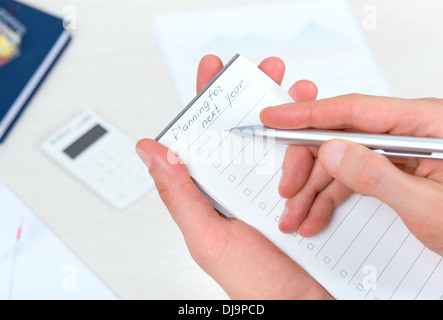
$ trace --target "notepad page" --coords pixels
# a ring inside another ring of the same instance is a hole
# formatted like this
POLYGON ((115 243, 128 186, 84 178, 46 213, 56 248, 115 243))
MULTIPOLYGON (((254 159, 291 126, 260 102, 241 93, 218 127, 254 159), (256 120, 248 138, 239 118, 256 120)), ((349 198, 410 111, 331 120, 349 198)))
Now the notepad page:
MULTIPOLYGON (((231 135, 225 129, 234 127, 260 124, 259 113, 263 108, 293 101, 288 94, 258 68, 242 56, 236 56, 222 71, 172 122, 156 139, 171 149, 186 163, 193 179, 217 209, 244 221, 258 230, 307 271, 337 299, 443 299, 443 266, 442 257, 425 248, 408 230, 396 213, 385 204, 376 199, 359 195, 353 195, 335 211, 327 227, 315 237, 303 238, 298 233, 284 234, 278 230, 278 222, 286 201, 278 195, 278 187, 284 155, 287 147, 270 141, 266 142, 231 135)), ((171 154, 169 158, 173 162, 178 160, 171 154)))

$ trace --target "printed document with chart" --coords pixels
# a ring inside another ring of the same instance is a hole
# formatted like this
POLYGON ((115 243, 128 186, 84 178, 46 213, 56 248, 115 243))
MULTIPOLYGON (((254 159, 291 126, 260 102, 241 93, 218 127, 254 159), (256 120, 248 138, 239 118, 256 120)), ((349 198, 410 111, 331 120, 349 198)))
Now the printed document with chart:
MULTIPOLYGON (((305 79, 313 81, 319 88, 319 99, 354 92, 365 94, 389 95, 388 87, 361 32, 364 21, 357 21, 346 0, 302 0, 276 2, 253 5, 220 7, 202 10, 178 11, 158 14, 153 19, 153 29, 156 34, 177 93, 184 107, 195 95, 196 71, 200 60, 204 55, 211 54, 217 55, 226 64, 236 53, 240 53, 257 65, 264 59, 271 56, 279 57, 285 62, 286 70, 282 85, 287 91, 296 80, 305 79)), ((380 32, 371 29, 366 32, 380 32)))
POLYGON ((346 202, 336 209, 326 229, 314 237, 304 238, 297 234, 282 234, 278 228, 279 215, 283 212, 284 200, 278 195, 278 185, 286 146, 234 136, 224 129, 235 127, 260 124, 259 113, 263 108, 293 101, 286 92, 245 57, 237 54, 212 82, 181 112, 157 138, 159 142, 169 147, 185 161, 194 180, 217 209, 244 221, 257 229, 314 277, 337 299, 443 299, 443 266, 442 257, 425 248, 409 231, 394 211, 377 199, 356 195, 351 196, 346 202))
POLYGON ((5 185, 0 183, 0 300, 116 300, 117 296, 75 255, 39 218, 14 192, 5 185))

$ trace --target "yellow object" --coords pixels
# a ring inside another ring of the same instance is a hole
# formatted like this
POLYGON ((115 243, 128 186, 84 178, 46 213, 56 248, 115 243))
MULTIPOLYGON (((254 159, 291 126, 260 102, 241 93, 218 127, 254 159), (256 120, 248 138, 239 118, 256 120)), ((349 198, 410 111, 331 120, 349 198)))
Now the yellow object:
POLYGON ((18 53, 19 47, 21 40, 21 36, 12 30, 6 25, 0 21, 0 57, 5 58, 10 58, 14 56, 18 53))
POLYGON ((11 42, 5 35, 1 34, 0 35, 0 57, 7 58, 14 56, 17 53, 18 47, 12 43, 11 42))
POLYGON ((2 35, 0 35, 0 56, 3 57, 11 57, 16 52, 17 48, 17 47, 12 44, 6 36, 2 35))
POLYGON ((0 8, 0 67, 6 64, 15 58, 19 56, 20 52, 20 48, 22 37, 26 31, 26 28, 3 8, 0 8))

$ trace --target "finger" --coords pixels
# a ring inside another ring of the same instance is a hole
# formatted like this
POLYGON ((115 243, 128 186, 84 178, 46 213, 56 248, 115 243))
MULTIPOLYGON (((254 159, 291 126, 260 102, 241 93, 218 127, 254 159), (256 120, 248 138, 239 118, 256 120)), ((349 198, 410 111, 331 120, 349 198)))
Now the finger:
POLYGON ((197 93, 204 89, 207 84, 222 70, 223 64, 221 60, 217 56, 213 55, 205 55, 201 60, 198 67, 197 74, 197 93))
POLYGON ((279 85, 282 83, 285 72, 285 66, 284 62, 280 59, 275 57, 271 57, 264 60, 260 63, 259 68, 271 78, 279 85))
MULTIPOLYGON (((198 67, 197 76, 197 92, 200 92, 218 73, 222 70, 223 66, 221 59, 214 55, 205 55, 201 60, 198 67)), ((280 59, 275 57, 271 57, 262 61, 259 68, 280 85, 281 85, 285 71, 285 66, 284 62, 280 59)))
POLYGON ((443 194, 441 184, 435 181, 421 177, 410 175, 400 170, 385 157, 374 152, 358 144, 342 140, 333 140, 324 144, 319 151, 319 158, 321 162, 334 177, 352 190, 363 195, 374 197, 385 203, 395 211, 409 229, 426 247, 440 254, 443 252, 443 244, 437 240, 441 238, 443 221, 442 216, 436 213, 436 208, 440 208, 443 201, 443 194))
POLYGON ((136 148, 137 152, 142 160, 148 167, 157 189, 161 198, 171 214, 172 217, 183 233, 186 238, 194 236, 208 229, 211 224, 222 221, 222 219, 194 184, 190 177, 187 167, 183 164, 176 161, 178 159, 168 148, 153 140, 146 139, 138 142, 136 148))
POLYGON ((442 164, 441 160, 437 159, 421 159, 414 172, 414 175, 432 180, 439 182, 443 182, 443 171, 442 164))
POLYGON ((319 162, 315 161, 311 172, 306 184, 303 187, 295 196, 286 201, 285 210, 279 221, 279 229, 285 233, 290 233, 296 231, 304 220, 309 212, 311 206, 318 193, 328 186, 332 182, 332 178, 319 162))
POLYGON ((384 202, 393 208, 397 213, 402 214, 402 218, 406 218, 406 215, 416 215, 423 211, 423 199, 429 198, 429 185, 437 183, 423 178, 410 175, 400 170, 385 157, 374 152, 358 144, 343 140, 331 140, 323 145, 319 151, 319 159, 322 164, 334 178, 340 181, 354 191, 363 195, 374 197, 384 202))
POLYGON ((301 225, 306 217, 308 211, 313 202, 314 198, 313 194, 308 194, 300 193, 298 197, 294 197, 287 200, 285 204, 284 210, 279 220, 278 229, 283 233, 289 234, 294 232, 298 230, 301 225))
POLYGON ((318 89, 316 85, 312 82, 308 80, 300 80, 295 83, 289 90, 289 94, 294 100, 295 101, 299 102, 308 101, 312 101, 316 99, 318 94, 318 89))
POLYGON ((333 210, 346 200, 352 193, 350 189, 337 180, 334 180, 323 190, 317 195, 305 219, 302 223, 298 230, 299 234, 303 237, 310 237, 315 235, 326 227, 332 214, 333 210))
POLYGON ((443 132, 435 123, 435 116, 443 117, 443 109, 438 103, 425 100, 413 100, 385 97, 380 97, 352 94, 322 100, 285 104, 280 106, 267 108, 261 112, 261 120, 265 125, 276 128, 308 128, 337 129, 352 128, 360 131, 381 133, 386 132, 402 135, 433 136, 443 136, 443 132))
MULTIPOLYGON (((318 148, 299 146, 289 146, 287 149, 282 167, 282 175, 279 186, 279 193, 284 198, 290 198, 300 191, 308 179, 314 163, 318 148)), ((307 101, 316 99, 318 91, 316 85, 310 81, 306 80, 301 80, 294 84, 289 91, 289 95, 296 101, 307 101)))
POLYGON ((289 146, 286 151, 282 167, 282 174, 279 186, 279 194, 286 199, 294 197, 303 187, 308 180, 310 174, 314 163, 314 159, 312 154, 309 149, 302 147, 289 146))

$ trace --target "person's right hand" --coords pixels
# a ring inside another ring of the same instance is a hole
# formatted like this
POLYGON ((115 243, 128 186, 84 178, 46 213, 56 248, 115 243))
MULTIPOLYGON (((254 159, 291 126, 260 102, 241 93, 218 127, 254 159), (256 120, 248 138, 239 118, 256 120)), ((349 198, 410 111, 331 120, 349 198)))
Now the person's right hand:
MULTIPOLYGON (((353 192, 377 198, 393 208, 411 231, 425 246, 443 256, 443 160, 427 159, 389 159, 357 144, 342 140, 333 140, 326 143, 319 149, 292 146, 288 149, 283 166, 285 170, 280 186, 280 192, 288 199, 286 203, 287 213, 280 225, 280 229, 285 232, 299 231, 303 236, 310 236, 318 232, 326 225, 333 210, 353 192)), ((291 103, 265 109, 261 112, 261 120, 266 126, 285 129, 315 128, 322 129, 344 129, 375 133, 385 133, 396 135, 443 138, 443 100, 434 98, 413 100, 352 94, 323 100, 291 103)))

